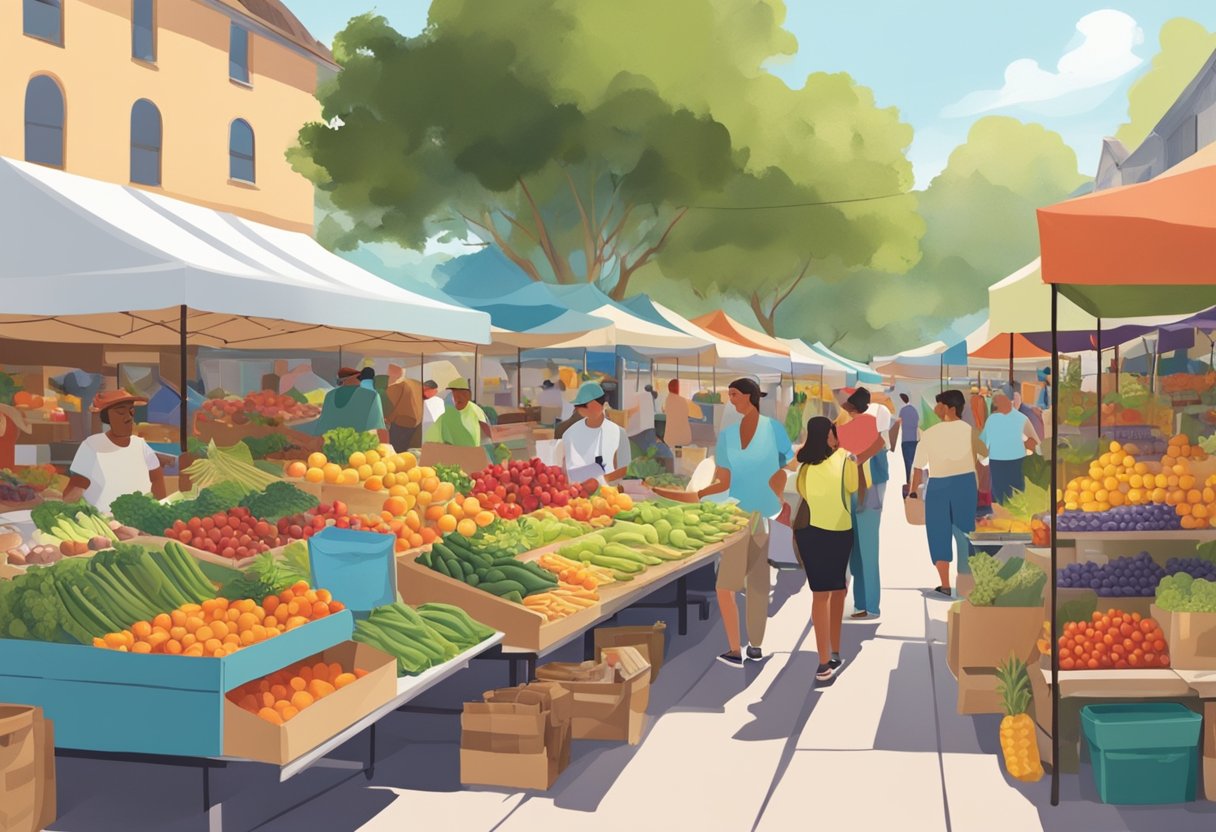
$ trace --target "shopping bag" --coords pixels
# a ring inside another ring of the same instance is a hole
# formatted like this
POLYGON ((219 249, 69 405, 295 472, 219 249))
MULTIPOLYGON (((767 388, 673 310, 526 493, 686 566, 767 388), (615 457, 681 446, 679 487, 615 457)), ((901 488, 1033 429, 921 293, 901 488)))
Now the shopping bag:
POLYGON ((925 504, 923 498, 917 497, 904 498, 905 517, 908 524, 916 526, 923 526, 926 524, 925 513, 925 504))
POLYGON ((790 526, 783 523, 774 522, 770 524, 770 532, 768 554, 770 565, 779 570, 792 569, 800 569, 801 566, 795 551, 794 531, 790 526))

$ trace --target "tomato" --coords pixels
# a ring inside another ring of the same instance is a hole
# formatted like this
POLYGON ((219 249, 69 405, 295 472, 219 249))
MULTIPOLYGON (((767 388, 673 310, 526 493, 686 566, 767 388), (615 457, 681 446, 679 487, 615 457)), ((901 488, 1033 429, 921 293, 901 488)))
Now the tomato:
POLYGON ((1122 623, 1119 629, 1120 633, 1125 637, 1130 636, 1133 631, 1133 626, 1128 623, 1122 623))
POLYGON ((1141 663, 1141 658, 1139 652, 1133 652, 1128 658, 1128 664, 1132 667, 1139 667, 1141 663))
POLYGON ((223 549, 221 553, 223 557, 230 559, 236 559, 237 555, 235 549, 230 546, 223 549))
POLYGON ((1068 657, 1061 657, 1060 664, 1061 669, 1066 670, 1070 670, 1074 668, 1074 662, 1072 658, 1068 657))
POLYGON ((1142 633, 1147 634, 1153 632, 1156 623, 1149 619, 1144 619, 1139 622, 1139 628, 1142 633))
POLYGON ((1159 657, 1159 663, 1161 667, 1170 667, 1170 659, 1168 655, 1164 654, 1159 657))

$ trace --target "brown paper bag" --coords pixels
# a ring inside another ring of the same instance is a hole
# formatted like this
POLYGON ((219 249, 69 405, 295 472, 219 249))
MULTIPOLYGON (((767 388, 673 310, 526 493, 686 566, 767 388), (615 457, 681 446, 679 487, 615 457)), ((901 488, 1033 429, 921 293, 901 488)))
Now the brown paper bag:
POLYGON ((656 682, 664 658, 665 646, 665 630, 666 626, 664 622, 657 622, 651 626, 633 626, 606 628, 597 628, 594 632, 595 658, 601 662, 604 648, 634 646, 651 665, 650 683, 656 682))
POLYGON ((0 705, 0 830, 6 832, 31 832, 43 828, 40 801, 43 797, 44 784, 45 750, 40 748, 40 742, 45 732, 40 709, 23 705, 6 705, 0 705))

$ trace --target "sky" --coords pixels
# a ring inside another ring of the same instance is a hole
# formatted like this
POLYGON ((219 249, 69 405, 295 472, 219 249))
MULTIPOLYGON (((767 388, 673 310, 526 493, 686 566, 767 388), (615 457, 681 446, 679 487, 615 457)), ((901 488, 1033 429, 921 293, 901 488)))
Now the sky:
MULTIPOLYGON (((1095 173, 1102 138, 1112 134, 1127 117, 1127 89, 1147 68, 1158 47, 1158 32, 1164 20, 1187 16, 1216 31, 1216 0, 1019 0, 918 0, 787 0, 786 26, 800 42, 797 55, 773 64, 771 70, 793 87, 801 86, 809 73, 848 71, 858 82, 873 88, 880 106, 897 106, 916 134, 909 152, 921 188, 943 169, 952 149, 965 141, 970 125, 985 114, 1003 114, 1042 124, 1060 133, 1077 153, 1082 174, 1095 173)), ((404 34, 417 34, 425 25, 428 0, 287 0, 289 6, 319 40, 329 43, 350 16, 374 9, 404 34)))

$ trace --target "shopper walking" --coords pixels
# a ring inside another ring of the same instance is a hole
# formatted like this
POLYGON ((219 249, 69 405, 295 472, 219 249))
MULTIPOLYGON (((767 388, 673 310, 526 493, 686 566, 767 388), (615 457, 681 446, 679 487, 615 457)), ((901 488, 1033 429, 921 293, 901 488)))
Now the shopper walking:
POLYGON ((910 484, 912 477, 912 465, 919 439, 919 422, 920 416, 918 408, 911 404, 907 394, 900 394, 900 398, 903 404, 899 412, 899 422, 896 430, 902 434, 902 441, 900 445, 905 467, 906 482, 910 484))
POLYGON ((690 418, 691 402, 680 394, 680 385, 678 379, 672 379, 668 385, 669 394, 664 406, 664 412, 666 417, 663 442, 672 448, 690 445, 692 441, 690 418))
POLYGON ((854 611, 850 616, 850 620, 861 621, 876 618, 880 615, 881 583, 879 563, 879 534, 886 482, 889 477, 886 461, 887 445, 878 428, 876 418, 867 412, 870 405, 870 392, 864 388, 857 388, 842 405, 849 420, 838 425, 838 435, 841 446, 854 456, 861 467, 861 480, 865 485, 864 499, 855 499, 853 507, 853 524, 855 532, 850 568, 853 577, 854 611))
POLYGON ((1002 391, 993 396, 993 411, 980 434, 980 440, 988 448, 992 495, 994 503, 1002 503, 1016 491, 1025 490, 1025 481, 1023 469, 1026 455, 1037 447, 1039 438, 1028 418, 1018 410, 1013 409, 1011 400, 1002 391))
POLYGON ((768 598, 771 581, 768 553, 770 523, 780 515, 784 505, 785 467, 794 457, 792 446, 783 426, 774 419, 760 415, 759 405, 764 394, 754 380, 745 378, 733 381, 728 389, 729 402, 741 416, 741 423, 725 428, 720 436, 715 456, 716 465, 713 483, 697 492, 655 489, 660 496, 694 503, 715 494, 725 493, 751 516, 747 546, 725 550, 719 563, 716 589, 729 649, 718 659, 731 666, 742 667, 745 660, 759 660, 768 617, 768 598), (736 592, 745 592, 748 647, 743 653, 736 592))
POLYGON ((802 501, 793 521, 795 551, 805 571, 812 594, 812 617, 819 657, 816 680, 829 681, 841 666, 841 628, 847 588, 847 572, 854 545, 852 500, 859 490, 858 466, 852 456, 840 446, 836 426, 826 417, 817 416, 808 421, 805 442, 796 457, 800 464, 795 485, 802 501))
POLYGON ((951 598, 950 565, 953 560, 953 548, 957 544, 959 555, 959 573, 970 572, 966 562, 971 550, 967 534, 974 531, 978 498, 978 473, 981 458, 989 454, 976 431, 962 419, 967 402, 960 390, 947 390, 936 397, 935 413, 942 421, 924 432, 913 463, 913 477, 909 493, 909 498, 919 498, 919 486, 927 471, 928 481, 925 494, 926 531, 930 555, 939 575, 938 593, 951 598))

